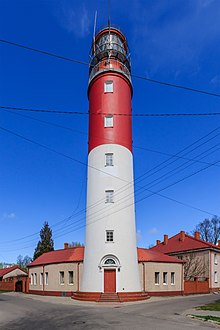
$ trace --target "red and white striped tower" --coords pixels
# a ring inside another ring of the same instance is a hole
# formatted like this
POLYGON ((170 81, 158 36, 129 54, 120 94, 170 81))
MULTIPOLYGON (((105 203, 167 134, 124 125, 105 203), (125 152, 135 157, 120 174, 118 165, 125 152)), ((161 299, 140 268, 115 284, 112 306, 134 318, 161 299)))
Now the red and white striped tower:
POLYGON ((86 230, 85 249, 82 282, 80 286, 80 291, 87 292, 141 292, 137 258, 136 235, 134 203, 133 171, 131 106, 132 90, 129 53, 126 38, 118 28, 106 27, 97 33, 92 46, 88 91, 89 105, 89 143, 88 166, 86 230))

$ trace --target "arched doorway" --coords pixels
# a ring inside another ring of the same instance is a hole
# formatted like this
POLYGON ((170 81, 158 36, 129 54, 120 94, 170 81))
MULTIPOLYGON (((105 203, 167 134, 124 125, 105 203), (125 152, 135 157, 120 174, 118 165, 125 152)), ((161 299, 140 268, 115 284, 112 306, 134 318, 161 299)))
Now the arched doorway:
POLYGON ((105 255, 107 256, 103 257, 99 265, 100 270, 103 271, 103 291, 106 293, 110 293, 117 292, 117 272, 120 271, 120 263, 118 259, 118 258, 113 255, 105 255))

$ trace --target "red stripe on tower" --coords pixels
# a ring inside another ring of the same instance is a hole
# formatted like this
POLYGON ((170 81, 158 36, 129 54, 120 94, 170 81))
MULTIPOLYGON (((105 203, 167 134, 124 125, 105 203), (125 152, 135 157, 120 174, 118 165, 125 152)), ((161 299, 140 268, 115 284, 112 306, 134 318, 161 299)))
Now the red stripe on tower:
POLYGON ((96 147, 103 144, 117 144, 125 147, 132 151, 132 131, 131 108, 132 88, 130 78, 130 64, 127 55, 128 46, 125 38, 119 30, 111 28, 110 31, 106 28, 99 33, 96 37, 96 49, 94 56, 98 54, 100 59, 97 63, 93 61, 90 71, 90 80, 88 92, 89 104, 89 111, 90 115, 89 120, 89 152, 96 147), (111 58, 106 50, 100 52, 100 48, 104 46, 108 47, 108 43, 104 43, 109 33, 112 40, 110 45, 111 49, 111 58), (117 46, 117 50, 113 49, 117 46))

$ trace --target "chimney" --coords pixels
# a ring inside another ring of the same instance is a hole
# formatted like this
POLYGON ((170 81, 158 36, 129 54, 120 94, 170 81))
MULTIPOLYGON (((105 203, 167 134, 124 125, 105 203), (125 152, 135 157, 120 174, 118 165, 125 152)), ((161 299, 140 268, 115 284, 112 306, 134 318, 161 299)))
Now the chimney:
POLYGON ((163 244, 166 245, 168 244, 168 235, 164 234, 164 240, 163 244))
POLYGON ((220 247, 220 240, 218 240, 218 247, 220 247))
POLYGON ((68 243, 64 243, 64 249, 68 249, 69 245, 68 243))
POLYGON ((180 236, 179 240, 182 242, 184 242, 185 238, 185 232, 184 231, 180 231, 180 236))
POLYGON ((160 240, 156 240, 156 245, 159 245, 160 244, 160 240))
POLYGON ((194 233, 194 238, 198 240, 200 240, 200 232, 196 231, 194 233))

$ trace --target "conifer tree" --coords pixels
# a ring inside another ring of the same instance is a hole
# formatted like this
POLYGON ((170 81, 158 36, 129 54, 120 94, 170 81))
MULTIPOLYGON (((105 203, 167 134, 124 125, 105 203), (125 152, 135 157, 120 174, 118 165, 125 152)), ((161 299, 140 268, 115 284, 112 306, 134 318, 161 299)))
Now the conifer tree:
POLYGON ((46 252, 53 251, 54 249, 54 242, 52 238, 52 231, 49 226, 48 223, 49 222, 44 222, 43 228, 41 229, 40 234, 40 239, 38 243, 34 253, 33 260, 34 260, 46 252))

